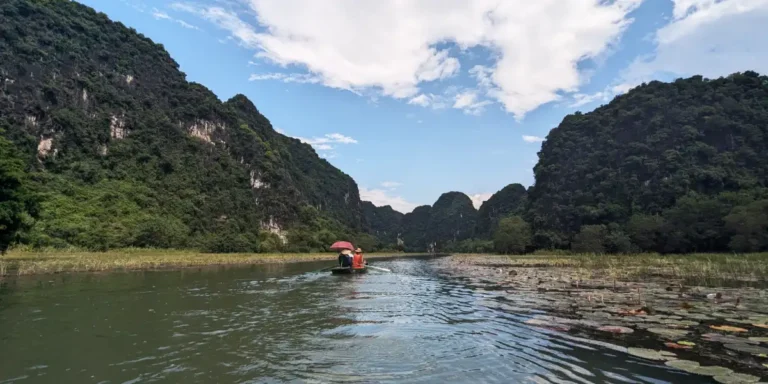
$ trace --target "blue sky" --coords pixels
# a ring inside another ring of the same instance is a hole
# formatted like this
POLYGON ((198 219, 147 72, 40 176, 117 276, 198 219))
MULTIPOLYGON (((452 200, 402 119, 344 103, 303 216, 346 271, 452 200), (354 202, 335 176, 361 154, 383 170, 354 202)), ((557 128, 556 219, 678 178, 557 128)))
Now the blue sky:
POLYGON ((768 73, 768 0, 461 0, 423 0, 419 1, 361 0, 79 0, 164 45, 191 81, 202 83, 224 100, 238 93, 246 94, 279 131, 311 143, 319 154, 358 181, 362 198, 406 212, 417 205, 431 204, 445 191, 462 191, 479 203, 506 185, 515 182, 528 186, 534 182, 532 170, 542 141, 567 113, 589 111, 636 85, 653 79, 666 80, 697 74, 712 78, 747 69, 768 73))

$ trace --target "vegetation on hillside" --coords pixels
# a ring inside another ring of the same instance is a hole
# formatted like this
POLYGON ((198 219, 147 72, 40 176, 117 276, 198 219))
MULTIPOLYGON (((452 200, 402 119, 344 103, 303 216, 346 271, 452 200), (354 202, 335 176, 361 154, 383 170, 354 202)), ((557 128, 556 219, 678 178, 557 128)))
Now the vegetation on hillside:
POLYGON ((28 187, 26 177, 24 173, 24 163, 10 141, 0 136, 0 254, 4 254, 8 247, 15 239, 18 234, 29 222, 36 210, 36 201, 28 187))
POLYGON ((25 243, 41 247, 81 247, 94 250, 128 247, 195 248, 215 252, 278 251, 318 251, 339 238, 361 237, 364 223, 357 186, 352 179, 319 157, 310 146, 275 132, 269 122, 246 97, 239 95, 224 103, 205 87, 188 82, 163 47, 81 4, 64 0, 11 0, 0 3, 0 118, 2 134, 19 148, 33 186, 42 196, 40 216, 20 239, 25 243))

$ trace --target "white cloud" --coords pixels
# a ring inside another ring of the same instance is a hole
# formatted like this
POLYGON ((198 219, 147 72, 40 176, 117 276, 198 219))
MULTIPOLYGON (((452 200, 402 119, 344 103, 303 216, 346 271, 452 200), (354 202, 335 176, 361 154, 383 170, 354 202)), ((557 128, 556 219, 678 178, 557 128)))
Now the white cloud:
POLYGON ((673 20, 655 33, 656 50, 654 54, 637 60, 631 65, 623 76, 622 83, 626 87, 650 80, 662 73, 684 76, 699 74, 709 78, 713 78, 747 70, 752 70, 764 73, 768 72, 768 0, 674 0, 673 20))
POLYGON ((470 69, 483 91, 477 101, 491 100, 500 103, 518 118, 541 105, 558 99, 561 92, 573 92, 587 79, 576 66, 581 61, 598 57, 610 48, 632 21, 627 15, 643 0, 537 0, 412 1, 298 0, 245 0, 258 17, 259 29, 245 22, 238 14, 220 7, 201 8, 181 3, 174 5, 177 9, 192 12, 227 30, 244 45, 257 51, 258 57, 283 66, 295 65, 318 77, 325 86, 362 93, 371 89, 393 98, 410 100, 415 104, 433 105, 420 97, 422 84, 439 82, 456 75, 460 70, 457 50, 444 47, 443 43, 455 43, 463 50, 481 46, 493 52, 492 65, 470 69))
POLYGON ((305 83, 314 84, 319 83, 323 80, 319 77, 314 75, 309 74, 297 73, 266 73, 262 74, 253 74, 249 77, 249 81, 254 81, 275 80, 282 81, 286 83, 305 83))
POLYGON ((470 196, 469 196, 473 203, 473 206, 477 209, 479 209, 483 202, 484 202, 490 198, 493 194, 491 193, 480 193, 478 194, 474 194, 470 196))
MULTIPOLYGON (((358 144, 357 140, 339 133, 330 133, 321 137, 307 138, 295 136, 294 138, 312 146, 317 151, 330 151, 336 148, 335 144, 358 144)), ((331 154, 327 153, 320 157, 329 158, 337 157, 335 152, 331 154)))
POLYGON ((170 15, 155 8, 152 9, 152 15, 155 19, 160 20, 166 20, 174 22, 180 25, 185 28, 199 30, 199 28, 184 21, 170 16, 170 15))
POLYGON ((407 201, 403 197, 390 195, 389 191, 377 189, 368 189, 364 187, 360 187, 360 194, 361 200, 372 202, 374 205, 379 207, 388 205, 397 211, 404 213, 410 212, 418 205, 407 201))
POLYGON ((466 114, 478 115, 482 113, 487 105, 491 104, 491 101, 487 100, 478 100, 478 96, 477 92, 473 90, 469 90, 459 94, 455 96, 455 100, 452 108, 463 110, 466 114))
POLYGON ((606 101, 612 96, 611 92, 601 91, 592 94, 588 94, 578 93, 572 95, 573 100, 569 106, 573 108, 576 108, 599 100, 606 101))
POLYGON ((381 183, 381 186, 385 188, 391 189, 395 189, 398 187, 402 186, 402 184, 398 182, 388 181, 386 181, 381 183))
POLYGON ((528 135, 523 135, 522 138, 525 142, 531 143, 542 142, 546 139, 541 137, 528 135))
POLYGON ((408 104, 416 105, 424 107, 430 107, 433 109, 442 109, 447 107, 446 102, 444 97, 440 95, 430 94, 420 94, 412 98, 408 102, 408 104))

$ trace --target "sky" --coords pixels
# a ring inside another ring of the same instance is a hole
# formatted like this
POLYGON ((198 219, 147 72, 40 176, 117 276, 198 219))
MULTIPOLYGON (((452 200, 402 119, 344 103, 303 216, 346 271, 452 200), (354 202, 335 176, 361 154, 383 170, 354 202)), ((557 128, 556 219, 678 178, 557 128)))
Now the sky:
POLYGON ((637 85, 652 80, 668 81, 699 74, 711 79, 747 70, 768 74, 768 0, 247 0, 78 0, 164 45, 190 80, 203 84, 224 101, 239 93, 246 95, 280 132, 311 144, 317 153, 357 181, 362 199, 406 213, 418 205, 433 204, 443 192, 458 191, 469 194, 476 206, 509 183, 534 184, 533 167, 545 136, 569 113, 592 110, 637 85))

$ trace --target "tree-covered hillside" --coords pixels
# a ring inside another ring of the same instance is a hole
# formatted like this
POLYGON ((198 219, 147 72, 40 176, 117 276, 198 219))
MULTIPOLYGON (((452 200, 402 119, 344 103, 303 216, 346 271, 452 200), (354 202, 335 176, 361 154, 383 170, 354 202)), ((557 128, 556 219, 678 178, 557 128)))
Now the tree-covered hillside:
POLYGON ((506 216, 515 215, 522 215, 525 210, 527 202, 527 191, 525 187, 516 183, 508 185, 491 196, 488 200, 483 203, 478 211, 477 226, 476 224, 475 235, 482 238, 490 238, 497 227, 500 220, 506 216))
POLYGON ((8 0, 0 3, 0 128, 22 153, 27 169, 42 197, 40 217, 22 241, 41 246, 78 246, 99 249, 128 246, 195 247, 221 251, 290 249, 298 242, 301 249, 315 249, 330 238, 351 236, 363 229, 362 209, 356 182, 318 156, 310 146, 277 133, 251 102, 239 94, 224 104, 204 86, 188 82, 163 47, 85 6, 66 0, 8 0))
POLYGON ((533 228, 536 246, 540 248, 566 248, 616 252, 634 249, 665 252, 752 251, 768 249, 765 235, 768 225, 765 212, 768 176, 768 78, 753 72, 746 72, 708 81, 698 76, 669 83, 653 82, 638 87, 590 113, 569 115, 548 136, 539 154, 539 161, 535 168, 535 185, 529 193, 530 208, 526 215, 533 228))
POLYGON ((403 230, 403 220, 404 214, 396 211, 390 206, 376 207, 373 203, 364 201, 362 206, 364 215, 365 222, 369 227, 367 228, 368 232, 377 238, 385 248, 394 249, 398 248, 398 240, 402 236, 403 230))

